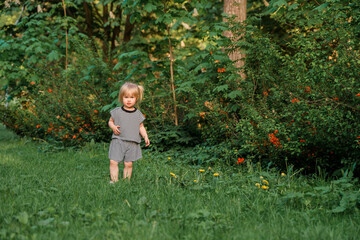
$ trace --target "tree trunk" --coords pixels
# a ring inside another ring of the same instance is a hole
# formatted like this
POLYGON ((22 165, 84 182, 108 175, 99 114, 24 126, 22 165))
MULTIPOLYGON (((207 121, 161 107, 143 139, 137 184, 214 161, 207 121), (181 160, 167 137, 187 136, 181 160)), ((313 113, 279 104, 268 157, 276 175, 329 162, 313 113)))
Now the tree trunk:
MULTIPOLYGON (((104 59, 107 63, 109 60, 109 47, 110 33, 111 29, 110 25, 106 25, 108 26, 104 27, 104 33, 103 46, 102 46, 104 55, 104 59)), ((109 8, 108 4, 104 5, 103 6, 103 10, 102 21, 104 25, 108 22, 109 14, 109 8)))
POLYGON ((124 33, 123 40, 126 44, 131 38, 131 34, 134 27, 134 24, 131 24, 130 19, 131 15, 127 15, 126 21, 125 24, 125 28, 124 33))
MULTIPOLYGON (((65 65, 65 69, 67 69, 68 61, 68 36, 67 27, 67 23, 66 21, 65 29, 66 45, 66 50, 65 65)), ((63 5, 64 15, 65 19, 67 17, 66 12, 66 5, 64 0, 62 0, 63 5)))
POLYGON ((87 35, 91 38, 93 35, 93 30, 92 26, 93 24, 92 20, 93 22, 93 17, 91 9, 88 3, 84 2, 83 1, 83 6, 85 11, 86 21, 85 19, 86 23, 87 29, 86 27, 87 35))
MULTIPOLYGON (((115 51, 114 50, 116 46, 116 41, 119 37, 121 29, 120 30, 120 25, 115 27, 114 28, 112 33, 111 46, 111 51, 115 51)), ((121 22, 122 18, 122 9, 118 6, 117 6, 114 13, 117 19, 117 21, 121 22)))
MULTIPOLYGON (((246 20, 247 8, 247 0, 224 0, 224 13, 232 15, 235 15, 235 21, 240 23, 246 20)), ((229 57, 234 63, 236 68, 239 68, 244 66, 245 56, 245 54, 240 52, 241 51, 237 50, 230 53, 229 52, 229 57)), ((226 31, 225 30, 224 35, 229 38, 233 41, 237 41, 243 36, 234 36, 234 34, 230 31, 226 31)), ((246 76, 243 71, 238 72, 244 80, 246 76)), ((224 19, 225 22, 228 19, 224 19)))

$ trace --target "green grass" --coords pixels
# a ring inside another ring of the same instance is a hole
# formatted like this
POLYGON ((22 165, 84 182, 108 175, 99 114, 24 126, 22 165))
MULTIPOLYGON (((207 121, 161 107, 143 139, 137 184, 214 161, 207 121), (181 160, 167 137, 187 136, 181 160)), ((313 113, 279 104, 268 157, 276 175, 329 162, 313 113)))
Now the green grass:
POLYGON ((165 154, 158 154, 144 151, 144 158, 135 163, 132 182, 121 181, 113 185, 109 184, 109 169, 107 156, 108 144, 89 144, 79 151, 67 150, 59 152, 44 151, 44 145, 20 138, 0 127, 0 239, 327 239, 357 239, 360 235, 359 186, 355 179, 346 179, 327 181, 313 177, 307 178, 290 171, 285 177, 273 171, 252 171, 244 165, 234 169, 226 169, 220 164, 201 174, 198 166, 183 166, 165 154), (254 184, 260 181, 260 175, 270 182, 268 190, 258 189, 254 184), (170 172, 176 173, 177 178, 171 177, 170 172), (214 172, 220 173, 219 177, 212 176, 214 172))

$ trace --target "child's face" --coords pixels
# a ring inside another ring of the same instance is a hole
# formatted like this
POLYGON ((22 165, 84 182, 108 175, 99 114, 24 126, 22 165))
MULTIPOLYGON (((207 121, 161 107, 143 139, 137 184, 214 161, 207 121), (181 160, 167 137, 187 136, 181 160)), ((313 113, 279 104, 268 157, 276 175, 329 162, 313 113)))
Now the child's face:
POLYGON ((125 108, 132 109, 134 106, 136 102, 136 97, 133 95, 127 93, 125 94, 124 95, 122 100, 125 107, 125 108))

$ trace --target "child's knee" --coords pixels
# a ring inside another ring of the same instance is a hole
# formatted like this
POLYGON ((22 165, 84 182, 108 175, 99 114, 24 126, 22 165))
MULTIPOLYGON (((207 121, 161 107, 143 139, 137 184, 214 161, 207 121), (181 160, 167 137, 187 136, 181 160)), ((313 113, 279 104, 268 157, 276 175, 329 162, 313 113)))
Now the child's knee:
POLYGON ((117 166, 118 164, 119 163, 113 160, 110 160, 110 165, 113 166, 117 166))
POLYGON ((128 168, 132 168, 133 166, 133 162, 124 162, 125 167, 128 168))

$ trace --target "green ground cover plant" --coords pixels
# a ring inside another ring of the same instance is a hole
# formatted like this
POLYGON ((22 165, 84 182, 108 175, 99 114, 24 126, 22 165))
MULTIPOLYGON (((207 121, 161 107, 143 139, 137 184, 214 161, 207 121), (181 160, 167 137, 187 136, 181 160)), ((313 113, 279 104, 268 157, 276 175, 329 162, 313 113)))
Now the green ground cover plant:
POLYGON ((144 151, 144 158, 135 164, 133 177, 130 183, 121 181, 113 185, 109 184, 109 169, 107 156, 108 144, 89 143, 80 150, 49 151, 44 143, 36 143, 27 138, 20 138, 1 126, 0 131, 0 196, 0 239, 192 239, 357 239, 360 234, 359 221, 360 192, 358 180, 350 177, 345 173, 343 177, 336 180, 326 180, 320 176, 304 177, 290 167, 283 173, 240 160, 237 168, 226 168, 221 160, 210 165, 205 162, 201 165, 182 164, 173 152, 144 151))

